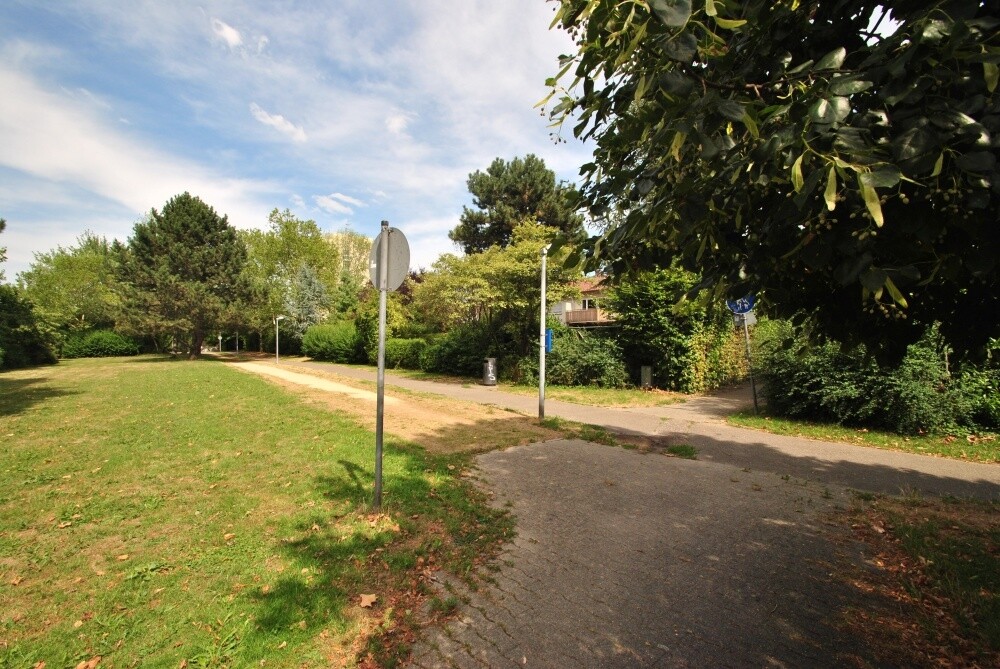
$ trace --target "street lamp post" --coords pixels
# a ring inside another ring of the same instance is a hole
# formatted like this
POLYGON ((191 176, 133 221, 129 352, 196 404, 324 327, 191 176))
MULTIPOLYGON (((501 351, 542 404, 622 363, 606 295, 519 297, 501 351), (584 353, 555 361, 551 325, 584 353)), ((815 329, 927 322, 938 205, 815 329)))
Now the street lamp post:
POLYGON ((545 366, 546 360, 545 340, 546 328, 546 299, 547 277, 547 255, 549 246, 547 245, 541 249, 541 305, 540 309, 539 356, 539 403, 538 414, 540 422, 545 416, 544 404, 545 406, 545 378, 546 370, 545 366))
POLYGON ((275 358, 276 364, 279 364, 279 322, 284 319, 285 319, 285 315, 278 315, 274 318, 275 330, 275 358))

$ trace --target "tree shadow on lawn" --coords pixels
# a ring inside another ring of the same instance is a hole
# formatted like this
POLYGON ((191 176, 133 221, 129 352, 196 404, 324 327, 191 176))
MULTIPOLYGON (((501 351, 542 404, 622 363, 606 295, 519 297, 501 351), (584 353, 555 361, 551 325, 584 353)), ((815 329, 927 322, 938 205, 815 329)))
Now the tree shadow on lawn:
POLYGON ((288 567, 269 587, 256 589, 250 595, 256 606, 253 646, 272 648, 283 640, 306 642, 325 630, 338 635, 358 625, 360 594, 375 594, 378 599, 370 614, 380 620, 393 597, 409 590, 409 595, 417 596, 418 557, 438 553, 435 562, 442 564, 448 560, 441 547, 469 539, 460 532, 470 505, 467 486, 447 464, 455 460, 430 456, 415 447, 386 439, 383 512, 371 513, 374 479, 371 461, 340 460, 314 479, 316 490, 329 502, 305 516, 300 516, 282 534, 287 537, 279 546, 288 567))
POLYGON ((10 378, 0 374, 0 416, 8 416, 25 412, 33 406, 52 398, 74 395, 79 393, 52 386, 50 377, 16 378, 10 378))

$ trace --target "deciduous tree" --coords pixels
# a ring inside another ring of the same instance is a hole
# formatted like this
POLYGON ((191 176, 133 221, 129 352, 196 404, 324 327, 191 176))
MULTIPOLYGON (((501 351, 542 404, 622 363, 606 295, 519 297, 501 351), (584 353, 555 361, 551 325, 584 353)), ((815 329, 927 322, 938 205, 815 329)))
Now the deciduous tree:
MULTIPOLYGON (((412 309, 417 316, 430 326, 443 330, 465 323, 476 322, 485 324, 514 343, 518 353, 522 355, 529 351, 538 332, 539 321, 541 249, 551 242, 557 231, 535 223, 525 222, 515 228, 510 245, 506 248, 494 246, 483 252, 460 257, 452 254, 443 255, 419 284, 414 287, 412 309)), ((580 272, 565 267, 563 261, 569 249, 564 248, 547 262, 548 300, 554 302, 577 294, 574 283, 580 272)))
POLYGON ((1000 333, 1000 205, 1000 101, 996 95, 1000 46, 998 0, 971 1, 781 0, 561 0, 555 22, 575 37, 579 51, 564 59, 562 73, 548 82, 554 86, 553 118, 574 123, 573 134, 595 141, 594 161, 582 167, 584 200, 594 216, 619 215, 592 247, 593 255, 618 270, 667 264, 676 259, 716 289, 719 297, 757 293, 771 312, 783 316, 811 312, 824 332, 845 340, 863 340, 899 354, 934 321, 960 350, 978 346, 1000 333))
POLYGON ((100 327, 113 327, 120 302, 111 246, 105 238, 86 232, 78 240, 76 245, 68 248, 59 247, 49 252, 35 254, 34 260, 28 270, 18 275, 18 285, 31 302, 38 317, 56 330, 65 333, 100 327))

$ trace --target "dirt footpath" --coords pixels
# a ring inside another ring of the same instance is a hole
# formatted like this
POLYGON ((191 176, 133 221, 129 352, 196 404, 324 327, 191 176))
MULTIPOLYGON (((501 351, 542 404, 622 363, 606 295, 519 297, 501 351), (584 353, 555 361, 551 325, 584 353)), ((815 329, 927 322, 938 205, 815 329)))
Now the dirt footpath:
MULTIPOLYGON (((387 435, 418 444, 432 453, 478 452, 558 438, 562 433, 538 425, 536 420, 508 409, 387 386, 385 394, 384 428, 387 435)), ((307 402, 351 415, 362 426, 374 432, 376 412, 376 384, 313 369, 303 373, 269 363, 253 362, 234 362, 234 368, 262 376, 304 398, 307 402)))

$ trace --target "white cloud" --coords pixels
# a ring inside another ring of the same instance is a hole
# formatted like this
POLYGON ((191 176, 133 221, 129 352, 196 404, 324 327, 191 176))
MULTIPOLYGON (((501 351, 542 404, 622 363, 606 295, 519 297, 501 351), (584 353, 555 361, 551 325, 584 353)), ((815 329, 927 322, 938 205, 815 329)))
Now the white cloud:
POLYGON ((305 142, 307 137, 302 127, 293 124, 281 115, 273 115, 267 112, 258 105, 252 102, 250 106, 251 113, 258 122, 271 127, 288 136, 294 141, 299 142, 305 142))
MULTIPOLYGON (((52 239, 76 238, 83 230, 80 220, 120 218, 120 239, 125 237, 136 219, 153 207, 159 208, 170 198, 186 190, 203 199, 238 227, 260 226, 267 220, 267 198, 279 190, 270 182, 225 176, 190 160, 151 147, 147 141, 93 108, 81 108, 77 101, 59 93, 47 91, 31 77, 12 70, 0 60, 0 118, 0 167, 9 169, 19 185, 17 189, 0 188, 0 199, 11 230, 23 220, 40 220, 33 211, 62 210, 66 227, 74 231, 52 239)), ((11 255, 23 260, 30 254, 23 249, 11 248, 11 255)), ((12 247, 17 246, 19 237, 8 236, 12 247)), ((35 250, 48 248, 35 239, 35 250)), ((58 220, 59 214, 48 214, 48 221, 58 220)))
POLYGON ((329 213, 334 214, 342 214, 349 215, 353 214, 353 207, 363 207, 365 202, 340 193, 333 193, 329 195, 315 196, 312 198, 320 208, 329 213))
POLYGON ((211 22, 213 33, 225 42, 230 49, 235 49, 239 47, 243 44, 242 36, 238 30, 218 19, 213 18, 211 22))
MULTIPOLYGON (((36 201, 37 220, 59 220, 43 192, 56 190, 63 200, 93 194, 94 217, 114 204, 120 212, 143 212, 185 189, 200 196, 242 227, 266 225, 267 212, 284 201, 325 228, 348 221, 362 234, 374 235, 383 217, 413 236, 414 257, 429 267, 435 252, 456 250, 446 235, 471 197, 465 187, 469 172, 487 167, 494 158, 538 154, 563 179, 575 180, 578 166, 591 159, 586 146, 551 143, 546 120, 531 106, 547 93, 543 81, 558 69, 556 55, 574 50, 567 34, 548 30, 553 5, 539 0, 394 0, 391 12, 364 0, 335 3, 290 3, 277 12, 268 0, 229 2, 131 0, 128 11, 103 0, 82 0, 74 3, 27 3, 25 24, 38 14, 36 43, 12 40, 0 44, 0 208, 9 209, 3 182, 9 173, 29 175, 27 197, 36 201), (46 25, 89 25, 76 40, 45 33, 46 25), (154 102, 149 91, 158 91, 173 107, 154 102), (54 13, 63 21, 43 21, 54 13)), ((63 216, 75 239, 79 220, 70 205, 63 216)), ((27 220, 32 204, 24 202, 22 220, 27 220)))
POLYGON ((411 121, 413 117, 411 114, 403 113, 395 113, 388 116, 385 121, 386 128, 391 134, 398 135, 403 134, 411 121))

